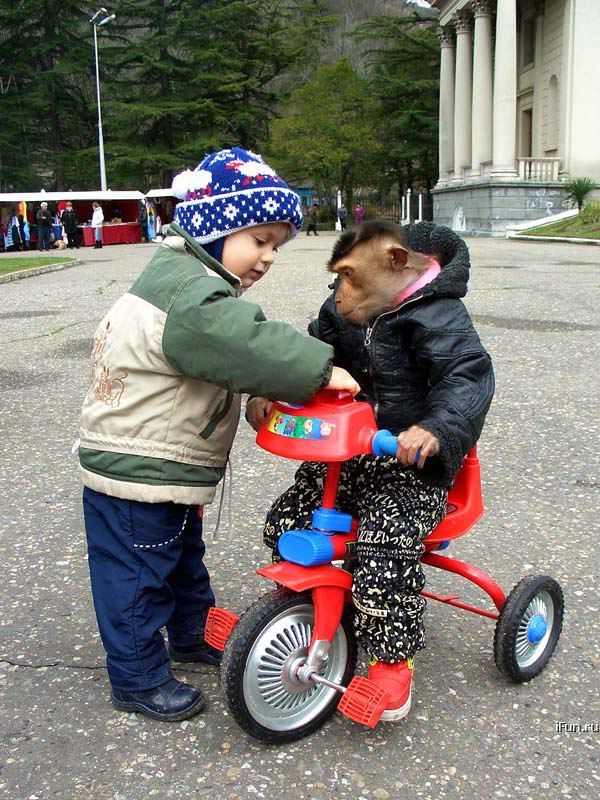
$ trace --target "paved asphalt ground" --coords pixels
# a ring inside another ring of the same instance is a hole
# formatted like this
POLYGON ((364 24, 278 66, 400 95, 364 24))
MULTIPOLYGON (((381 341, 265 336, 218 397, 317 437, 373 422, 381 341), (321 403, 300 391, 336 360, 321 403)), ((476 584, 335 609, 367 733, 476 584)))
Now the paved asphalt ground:
MULTIPOLYGON (((284 747, 262 745, 244 734, 227 714, 214 668, 177 669, 177 674, 202 686, 210 701, 203 714, 180 724, 159 723, 113 710, 89 589, 76 457, 71 454, 87 380, 91 336, 102 314, 129 285, 156 249, 152 244, 80 250, 81 266, 0 286, 0 430, 2 477, 0 492, 0 797, 12 800, 138 800, 149 798, 286 798, 367 798, 558 798, 584 800, 599 796, 600 687, 598 551, 600 480, 599 448, 600 250, 594 247, 470 239, 474 267, 467 304, 496 367, 497 391, 480 446, 487 515, 468 536, 453 545, 450 553, 490 573, 507 592, 525 574, 551 574, 563 585, 567 609, 563 636, 546 672, 529 684, 513 685, 496 670, 492 655, 494 621, 430 602, 427 617, 428 645, 416 662, 412 714, 400 724, 382 724, 370 732, 337 715, 309 739, 284 747), (556 731, 558 722, 580 725, 580 732, 556 731)), ((239 612, 270 586, 253 572, 268 559, 260 538, 261 521, 269 504, 291 479, 294 464, 257 450, 249 427, 242 424, 233 454, 233 540, 210 538, 216 514, 207 514, 208 562, 219 604, 239 612)), ((247 297, 262 304, 268 317, 285 319, 303 329, 326 294, 328 279, 322 265, 335 239, 326 233, 318 238, 302 236, 285 248, 268 278, 247 297)), ((429 573, 432 591, 457 593, 486 606, 486 597, 460 578, 429 573)))

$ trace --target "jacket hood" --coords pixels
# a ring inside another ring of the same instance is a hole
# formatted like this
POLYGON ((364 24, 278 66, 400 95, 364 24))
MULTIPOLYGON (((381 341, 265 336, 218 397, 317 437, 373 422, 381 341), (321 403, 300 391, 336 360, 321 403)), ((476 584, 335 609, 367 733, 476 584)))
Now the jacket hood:
POLYGON ((420 252, 435 256, 441 268, 441 273, 426 288, 422 294, 459 298, 464 297, 467 293, 467 285, 469 277, 470 263, 469 251, 465 242, 449 228, 429 222, 412 223, 405 228, 410 248, 420 252))
POLYGON ((230 272, 218 261, 214 258, 188 233, 176 223, 172 222, 169 226, 166 237, 163 243, 169 246, 173 246, 173 240, 169 237, 179 237, 179 247, 187 252, 199 260, 207 267, 225 280, 239 292, 241 289, 241 284, 240 280, 237 276, 230 272))

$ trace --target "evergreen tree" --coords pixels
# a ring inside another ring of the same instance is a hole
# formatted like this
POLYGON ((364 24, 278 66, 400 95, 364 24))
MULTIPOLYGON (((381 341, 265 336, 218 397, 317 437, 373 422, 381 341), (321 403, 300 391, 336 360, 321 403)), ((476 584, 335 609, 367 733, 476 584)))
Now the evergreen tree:
POLYGON ((180 38, 183 0, 123 0, 114 8, 117 15, 111 43, 104 46, 103 55, 111 64, 111 74, 108 80, 109 92, 104 105, 107 121, 107 171, 111 178, 111 185, 122 186, 140 185, 144 189, 169 185, 173 175, 198 155, 188 153, 185 142, 201 119, 215 121, 212 98, 198 95, 189 84, 195 67, 184 58, 180 38))
POLYGON ((437 179, 438 165, 438 128, 440 51, 436 26, 413 17, 377 17, 362 26, 355 35, 365 42, 369 48, 370 73, 369 88, 382 106, 381 133, 385 158, 380 167, 386 183, 398 182, 400 193, 416 185, 431 189, 437 179))
POLYGON ((359 185, 365 186, 377 179, 372 166, 380 159, 376 120, 379 116, 378 104, 369 93, 366 82, 361 79, 346 60, 342 59, 337 64, 320 68, 309 83, 293 92, 285 116, 273 123, 271 150, 275 164, 293 181, 298 183, 309 179, 323 193, 333 197, 338 188, 346 193, 348 205, 352 203, 352 190, 359 185))
MULTIPOLYGON (((119 0, 110 8, 118 18, 98 31, 100 79, 107 175, 110 188, 168 185, 175 171, 198 161, 205 152, 228 143, 252 146, 268 135, 270 122, 276 116, 280 97, 286 92, 297 70, 305 66, 332 19, 324 14, 321 0, 119 0)), ((79 0, 61 0, 61 4, 17 0, 0 9, 0 183, 3 188, 85 188, 98 186, 98 149, 93 40, 90 14, 79 0)))
POLYGON ((0 186, 8 189, 55 188, 80 187, 90 173, 93 161, 87 151, 94 143, 94 71, 91 26, 79 0, 62 0, 59 4, 48 1, 18 0, 0 7, 0 117, 2 121, 0 137, 0 186))
POLYGON ((169 185, 175 172, 198 162, 205 153, 226 145, 238 144, 251 148, 267 134, 286 80, 303 61, 330 22, 318 0, 155 0, 122 0, 116 8, 115 42, 104 51, 112 66, 111 97, 105 104, 107 109, 107 171, 118 170, 112 183, 143 183, 145 187, 169 185))
POLYGON ((187 56, 196 69, 192 79, 199 95, 214 98, 218 112, 219 136, 223 144, 238 143, 244 147, 255 147, 257 142, 268 138, 271 120, 277 116, 277 109, 294 80, 294 75, 304 64, 323 40, 334 18, 325 15, 324 4, 319 0, 208 0, 202 3, 186 0, 183 5, 181 40, 187 56))

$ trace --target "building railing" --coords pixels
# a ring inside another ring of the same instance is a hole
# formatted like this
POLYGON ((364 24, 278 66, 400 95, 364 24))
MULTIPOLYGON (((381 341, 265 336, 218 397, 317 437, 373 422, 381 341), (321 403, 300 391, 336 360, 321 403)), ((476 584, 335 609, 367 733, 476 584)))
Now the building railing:
POLYGON ((559 182, 559 172, 561 159, 557 157, 547 158, 540 158, 520 157, 516 159, 517 161, 517 170, 520 179, 527 181, 559 182))

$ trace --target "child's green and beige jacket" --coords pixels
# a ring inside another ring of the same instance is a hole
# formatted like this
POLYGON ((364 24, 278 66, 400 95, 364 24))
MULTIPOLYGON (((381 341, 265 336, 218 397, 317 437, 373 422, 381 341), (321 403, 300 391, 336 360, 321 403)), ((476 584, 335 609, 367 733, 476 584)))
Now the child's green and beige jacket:
POLYGON ((240 281, 209 255, 180 226, 172 225, 162 245, 127 293, 120 297, 101 322, 94 337, 89 388, 82 411, 79 453, 81 477, 87 487, 112 496, 139 501, 202 504, 211 502, 223 473, 239 420, 241 392, 299 403, 306 400, 330 381, 333 348, 281 322, 267 321, 259 306, 240 299, 240 281))

